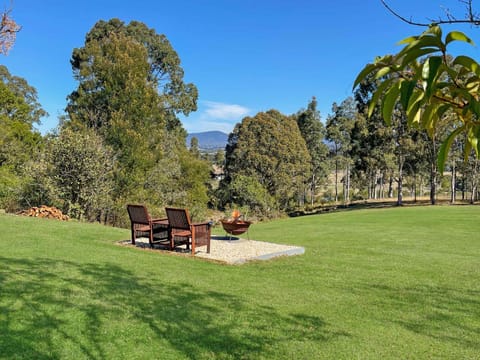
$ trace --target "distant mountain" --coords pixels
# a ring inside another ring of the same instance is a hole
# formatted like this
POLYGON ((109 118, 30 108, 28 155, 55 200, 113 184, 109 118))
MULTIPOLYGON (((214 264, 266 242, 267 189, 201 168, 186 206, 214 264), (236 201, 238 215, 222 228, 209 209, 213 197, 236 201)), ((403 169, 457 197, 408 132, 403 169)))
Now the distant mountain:
POLYGON ((187 142, 187 147, 190 147, 192 137, 197 138, 200 150, 205 150, 209 151, 214 150, 224 149, 227 143, 228 139, 228 134, 220 131, 209 131, 205 132, 194 133, 188 134, 186 142, 187 142))

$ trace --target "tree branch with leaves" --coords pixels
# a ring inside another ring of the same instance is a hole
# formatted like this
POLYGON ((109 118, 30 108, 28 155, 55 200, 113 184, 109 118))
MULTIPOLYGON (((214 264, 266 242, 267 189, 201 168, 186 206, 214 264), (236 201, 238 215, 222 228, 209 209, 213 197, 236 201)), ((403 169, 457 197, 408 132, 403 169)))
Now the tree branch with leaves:
POLYGON ((392 114, 396 104, 400 103, 407 115, 408 125, 425 129, 432 137, 440 120, 445 116, 455 114, 451 118, 453 131, 444 139, 439 152, 438 161, 439 171, 443 171, 449 149, 454 139, 461 134, 466 135, 467 143, 465 150, 465 158, 473 151, 479 156, 480 150, 480 64, 470 57, 463 55, 452 58, 448 53, 448 47, 451 43, 459 41, 473 45, 473 41, 462 32, 452 31, 443 37, 441 28, 437 25, 432 25, 419 36, 413 36, 402 40, 400 44, 405 45, 401 51, 394 55, 386 55, 378 58, 372 63, 367 65, 359 74, 354 83, 354 88, 371 76, 381 81, 369 105, 368 113, 370 117, 375 107, 380 106, 383 117, 387 124, 391 122, 392 114))

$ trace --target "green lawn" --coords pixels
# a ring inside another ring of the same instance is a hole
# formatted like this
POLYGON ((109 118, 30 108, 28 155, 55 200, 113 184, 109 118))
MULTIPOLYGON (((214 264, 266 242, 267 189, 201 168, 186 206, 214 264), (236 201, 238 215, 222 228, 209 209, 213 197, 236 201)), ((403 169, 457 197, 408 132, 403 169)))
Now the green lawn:
POLYGON ((129 231, 96 225, 0 215, 0 359, 339 359, 480 359, 480 206, 439 206, 349 211, 281 220, 252 226, 250 238, 303 246, 306 250, 304 255, 236 266, 221 265, 198 259, 116 246, 115 241, 129 238, 129 231))

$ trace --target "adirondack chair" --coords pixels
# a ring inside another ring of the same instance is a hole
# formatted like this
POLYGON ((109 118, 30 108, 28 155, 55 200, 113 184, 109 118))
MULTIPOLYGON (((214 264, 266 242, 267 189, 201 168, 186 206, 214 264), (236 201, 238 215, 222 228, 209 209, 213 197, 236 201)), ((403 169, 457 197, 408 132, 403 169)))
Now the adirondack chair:
POLYGON ((192 223, 189 214, 188 209, 166 207, 166 212, 171 233, 171 246, 175 248, 177 239, 181 241, 187 240, 186 244, 188 250, 191 243, 191 252, 194 256, 197 247, 202 246, 207 246, 207 253, 210 253, 210 249, 211 231, 209 222, 197 223, 192 223))
POLYGON ((170 249, 172 248, 170 238, 168 222, 168 218, 158 219, 152 219, 147 209, 144 205, 136 205, 128 204, 127 209, 131 223, 131 234, 132 244, 135 244, 137 237, 148 237, 149 241, 149 245, 153 248, 157 244, 165 245, 170 249))

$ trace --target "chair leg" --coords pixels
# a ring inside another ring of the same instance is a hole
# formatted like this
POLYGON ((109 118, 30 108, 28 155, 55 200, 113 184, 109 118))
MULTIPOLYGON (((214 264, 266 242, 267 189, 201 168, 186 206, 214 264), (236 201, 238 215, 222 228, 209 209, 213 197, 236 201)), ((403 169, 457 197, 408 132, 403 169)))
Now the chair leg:
POLYGON ((135 231, 134 224, 132 224, 131 227, 131 242, 134 246, 135 244, 135 231))
POLYGON ((149 235, 149 240, 150 248, 153 248, 153 230, 152 226, 150 226, 149 235))
POLYGON ((171 228, 169 226, 168 228, 168 237, 170 244, 170 251, 173 251, 174 249, 174 238, 172 234, 171 228))
POLYGON ((191 254, 194 255, 195 255, 195 238, 193 235, 191 239, 192 246, 192 250, 191 254))

